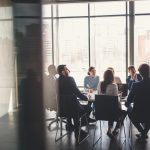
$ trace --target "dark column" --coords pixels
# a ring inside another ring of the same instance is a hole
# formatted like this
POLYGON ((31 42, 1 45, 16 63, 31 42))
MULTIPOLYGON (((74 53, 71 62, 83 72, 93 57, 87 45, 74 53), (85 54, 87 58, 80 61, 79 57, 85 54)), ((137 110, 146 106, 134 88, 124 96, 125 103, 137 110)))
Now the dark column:
POLYGON ((134 20, 135 22, 134 18, 135 20, 134 11, 134 2, 132 1, 130 2, 129 3, 129 14, 130 12, 129 21, 129 34, 130 32, 129 37, 129 48, 130 52, 129 53, 130 57, 129 61, 131 61, 129 63, 131 64, 129 65, 134 65, 134 20))
POLYGON ((17 55, 17 68, 19 99, 19 150, 45 150, 45 139, 44 118, 43 102, 42 79, 42 52, 41 19, 41 5, 40 0, 22 0, 20 3, 20 0, 13 0, 14 23, 14 33, 15 43, 17 55))

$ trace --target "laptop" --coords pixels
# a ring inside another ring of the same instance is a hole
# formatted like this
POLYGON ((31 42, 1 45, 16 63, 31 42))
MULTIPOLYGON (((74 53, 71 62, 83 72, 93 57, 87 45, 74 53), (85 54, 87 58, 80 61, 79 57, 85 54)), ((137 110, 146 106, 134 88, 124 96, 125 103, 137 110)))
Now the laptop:
POLYGON ((126 97, 128 94, 128 87, 126 83, 121 83, 117 84, 118 86, 118 90, 121 94, 122 92, 122 97, 126 97))

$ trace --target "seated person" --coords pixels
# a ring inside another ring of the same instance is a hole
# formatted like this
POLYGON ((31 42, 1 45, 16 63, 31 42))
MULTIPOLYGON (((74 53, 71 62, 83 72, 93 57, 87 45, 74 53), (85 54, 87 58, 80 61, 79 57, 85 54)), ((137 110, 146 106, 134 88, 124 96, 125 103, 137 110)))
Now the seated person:
POLYGON ((88 71, 88 77, 87 75, 84 79, 84 87, 87 91, 88 89, 88 92, 92 93, 92 92, 97 90, 97 86, 99 82, 99 76, 96 76, 96 72, 95 67, 90 67, 88 71))
MULTIPOLYGON (((114 73, 110 70, 106 70, 104 73, 104 79, 100 84, 99 82, 98 89, 98 94, 101 94, 113 96, 118 96, 118 89, 117 85, 114 81, 114 73)), ((121 109, 121 104, 118 98, 119 105, 118 106, 120 109, 120 118, 116 125, 116 126, 113 132, 112 131, 113 125, 113 121, 109 121, 108 124, 108 129, 107 134, 110 138, 114 139, 115 137, 115 135, 117 135, 122 122, 123 122, 124 119, 127 113, 125 113, 127 112, 121 109)))
POLYGON ((140 133, 141 134, 137 134, 138 140, 140 142, 144 141, 147 137, 147 134, 150 128, 150 121, 149 117, 150 111, 150 68, 148 64, 141 64, 138 70, 143 79, 142 81, 137 82, 133 83, 131 90, 128 96, 127 101, 125 104, 129 109, 128 110, 128 115, 134 125, 138 130, 140 133), (131 107, 129 107, 132 102, 133 104, 133 108, 131 107), (143 125, 144 123, 144 127, 143 125))
MULTIPOLYGON (((76 141, 79 133, 79 118, 81 115, 86 113, 87 114, 88 122, 93 122, 97 121, 95 119, 91 119, 89 116, 91 112, 91 107, 88 105, 82 106, 79 102, 77 98, 88 101, 87 100, 89 99, 86 96, 81 93, 77 87, 77 86, 73 77, 69 76, 70 71, 68 69, 66 65, 59 65, 57 69, 57 71, 59 75, 58 81, 58 85, 59 95, 73 95, 74 97, 75 98, 69 100, 72 101, 76 100, 77 101, 76 105, 77 104, 72 111, 72 112, 74 115, 74 117, 72 117, 74 122, 75 134, 76 141)), ((71 118, 68 118, 68 127, 73 127, 71 120, 71 118)))
POLYGON ((56 77, 55 76, 57 73, 56 67, 54 65, 50 65, 48 66, 48 70, 49 74, 48 75, 44 74, 43 81, 43 85, 44 91, 43 89, 44 104, 45 108, 49 109, 50 107, 50 111, 55 110, 53 111, 57 111, 56 97, 57 97, 56 81, 56 77))
POLYGON ((132 65, 128 67, 128 71, 130 75, 127 77, 126 82, 128 86, 129 92, 131 90, 132 84, 133 83, 139 81, 143 80, 142 79, 141 75, 136 73, 135 67, 132 65))
POLYGON ((114 81, 117 85, 118 84, 122 83, 120 77, 116 76, 115 77, 115 73, 114 68, 110 67, 108 67, 107 70, 111 70, 114 74, 114 81))

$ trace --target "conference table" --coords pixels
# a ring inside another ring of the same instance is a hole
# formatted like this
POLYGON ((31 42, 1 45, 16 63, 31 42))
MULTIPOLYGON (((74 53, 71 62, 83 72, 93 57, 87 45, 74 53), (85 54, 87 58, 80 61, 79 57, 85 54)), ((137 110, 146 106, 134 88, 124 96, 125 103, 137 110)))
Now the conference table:
MULTIPOLYGON (((79 100, 80 104, 82 105, 86 105, 90 102, 94 102, 95 100, 95 95, 99 94, 98 93, 97 91, 93 91, 92 93, 84 92, 82 93, 85 95, 89 98, 88 101, 83 100, 79 100)), ((126 97, 122 97, 120 93, 118 96, 120 99, 122 110, 127 110, 127 107, 125 105, 126 99, 127 101, 127 95, 126 97)))

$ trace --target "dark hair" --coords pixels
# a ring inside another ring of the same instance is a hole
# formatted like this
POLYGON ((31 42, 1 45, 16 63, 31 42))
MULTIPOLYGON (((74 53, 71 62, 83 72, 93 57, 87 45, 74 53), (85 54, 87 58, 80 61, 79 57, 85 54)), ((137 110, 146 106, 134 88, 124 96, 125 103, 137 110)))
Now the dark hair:
POLYGON ((90 72, 94 69, 96 68, 92 66, 90 68, 89 66, 88 73, 86 74, 90 75, 90 72))
POLYGON ((114 82, 114 72, 113 74, 112 70, 106 70, 104 73, 104 77, 103 75, 104 80, 101 84, 101 88, 100 86, 101 90, 101 92, 104 93, 106 92, 106 89, 107 85, 114 82))
POLYGON ((130 70, 134 69, 135 71, 135 67, 132 65, 128 67, 128 70, 130 70))
POLYGON ((111 70, 114 74, 115 73, 114 70, 114 68, 112 67, 108 67, 107 70, 111 70))
POLYGON ((150 66, 147 64, 141 64, 138 69, 139 73, 141 74, 143 78, 145 78, 149 77, 150 73, 150 66))
POLYGON ((65 69, 63 68, 67 65, 60 65, 57 67, 57 71, 59 75, 61 75, 63 70, 65 69))

